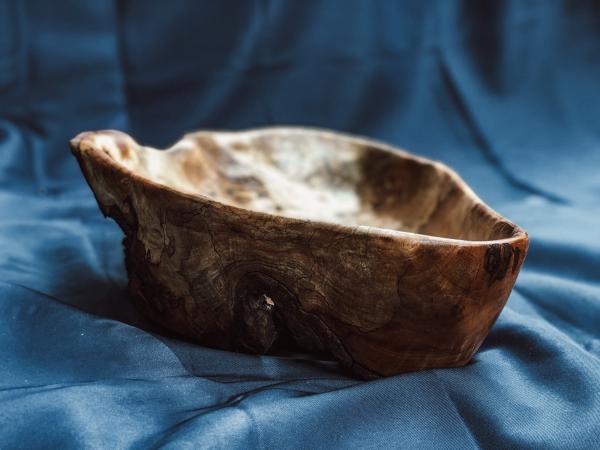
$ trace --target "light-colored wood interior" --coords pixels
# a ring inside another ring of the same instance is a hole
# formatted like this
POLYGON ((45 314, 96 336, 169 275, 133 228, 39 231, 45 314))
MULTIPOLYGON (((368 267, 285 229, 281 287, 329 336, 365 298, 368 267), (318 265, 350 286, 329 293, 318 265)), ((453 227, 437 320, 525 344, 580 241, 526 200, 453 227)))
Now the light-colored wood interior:
POLYGON ((373 147, 369 141, 336 138, 325 132, 299 132, 274 130, 257 133, 197 133, 188 135, 169 150, 163 151, 137 145, 133 142, 107 141, 104 146, 111 156, 137 174, 182 191, 204 195, 220 202, 252 210, 289 217, 335 223, 351 226, 362 225, 467 240, 500 239, 510 237, 514 231, 512 226, 487 210, 462 181, 443 166, 402 153, 373 147))

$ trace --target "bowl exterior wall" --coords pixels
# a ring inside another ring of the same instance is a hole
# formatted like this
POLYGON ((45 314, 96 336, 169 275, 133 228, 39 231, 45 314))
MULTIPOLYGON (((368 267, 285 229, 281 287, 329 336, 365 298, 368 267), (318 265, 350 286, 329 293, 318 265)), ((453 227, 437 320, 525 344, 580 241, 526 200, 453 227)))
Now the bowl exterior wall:
POLYGON ((506 302, 527 251, 527 237, 504 243, 455 243, 359 227, 350 230, 346 227, 260 214, 235 208, 199 197, 181 194, 116 168, 107 157, 88 152, 74 152, 104 214, 116 219, 126 235, 124 244, 132 298, 142 312, 171 330, 203 344, 224 349, 264 353, 287 339, 292 339, 303 348, 329 351, 344 365, 364 377, 383 376, 427 368, 460 366, 468 362, 481 344, 506 302))

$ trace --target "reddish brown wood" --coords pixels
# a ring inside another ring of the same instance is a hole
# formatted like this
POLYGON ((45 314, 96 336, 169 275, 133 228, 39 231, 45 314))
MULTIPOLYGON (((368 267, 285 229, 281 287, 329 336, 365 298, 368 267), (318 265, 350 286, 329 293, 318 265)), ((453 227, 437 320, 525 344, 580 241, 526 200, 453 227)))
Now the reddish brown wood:
POLYGON ((296 128, 272 128, 242 132, 200 132, 187 135, 167 152, 140 146, 126 134, 115 131, 86 132, 71 140, 71 148, 104 214, 114 218, 125 233, 124 247, 132 299, 143 313, 165 326, 200 343, 223 349, 265 353, 284 342, 294 342, 303 348, 326 351, 362 377, 384 376, 426 368, 462 366, 472 358, 505 304, 527 252, 528 234, 487 207, 452 170, 441 164, 419 158, 375 141, 324 131, 296 128))

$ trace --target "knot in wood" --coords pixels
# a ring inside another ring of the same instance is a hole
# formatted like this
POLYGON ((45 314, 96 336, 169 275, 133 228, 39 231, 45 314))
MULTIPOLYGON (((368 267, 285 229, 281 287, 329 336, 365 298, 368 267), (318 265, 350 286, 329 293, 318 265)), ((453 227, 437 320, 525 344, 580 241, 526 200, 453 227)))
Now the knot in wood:
POLYGON ((268 352, 276 342, 279 335, 280 325, 276 316, 276 305, 264 277, 257 273, 251 273, 243 276, 239 281, 235 292, 234 305, 239 326, 236 343, 241 350, 263 354, 268 352))

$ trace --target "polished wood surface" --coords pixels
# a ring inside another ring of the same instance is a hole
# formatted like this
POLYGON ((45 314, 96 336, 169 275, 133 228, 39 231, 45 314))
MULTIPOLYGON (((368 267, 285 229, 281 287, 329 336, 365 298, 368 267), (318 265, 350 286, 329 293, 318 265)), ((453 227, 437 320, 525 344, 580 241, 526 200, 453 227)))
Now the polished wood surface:
POLYGON ((125 133, 114 131, 83 132, 71 141, 71 148, 104 214, 115 219, 125 233, 124 247, 131 295, 138 308, 157 322, 206 346, 261 354, 293 344, 307 350, 324 350, 358 375, 369 378, 428 368, 462 366, 470 361, 506 303, 528 249, 528 234, 487 207, 450 168, 371 140, 320 130, 297 128, 268 128, 238 132, 198 132, 187 135, 166 152, 141 146, 125 133))

